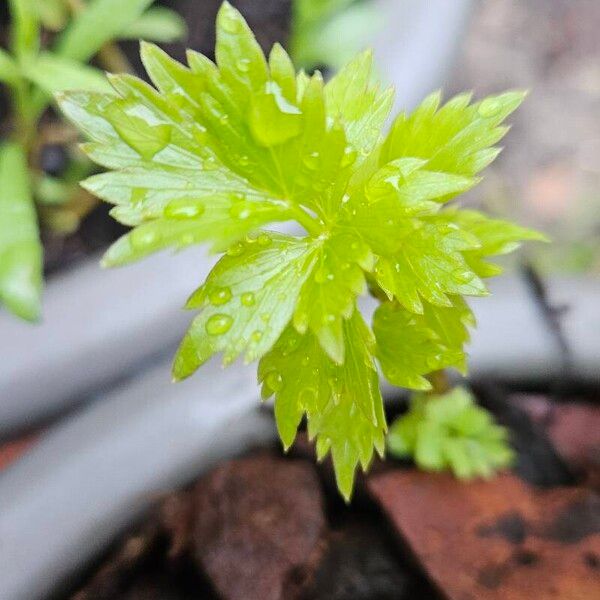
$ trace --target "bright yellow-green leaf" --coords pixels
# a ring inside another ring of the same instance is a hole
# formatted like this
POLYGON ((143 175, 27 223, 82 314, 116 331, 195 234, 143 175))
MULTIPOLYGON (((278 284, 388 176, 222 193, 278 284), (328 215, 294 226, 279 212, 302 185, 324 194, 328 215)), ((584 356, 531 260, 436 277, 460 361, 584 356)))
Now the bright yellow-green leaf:
POLYGON ((394 385, 420 390, 428 390, 432 387, 424 376, 431 372, 462 364, 464 360, 462 345, 450 345, 430 326, 425 316, 413 314, 396 303, 386 302, 379 306, 374 315, 373 329, 377 342, 377 355, 386 379, 394 385))
MULTIPOLYGON (((226 252, 203 285, 188 301, 188 308, 200 310, 178 352, 173 370, 176 379, 188 376, 214 354, 222 352, 227 364, 242 354, 246 361, 262 357, 258 373, 266 396, 274 394, 277 424, 285 447, 291 444, 302 415, 307 415, 309 435, 315 437, 318 458, 331 451, 340 490, 349 498, 357 463, 366 468, 375 448, 382 453, 385 423, 374 360, 377 356, 389 380, 398 385, 426 389, 428 372, 450 366, 466 371, 465 347, 473 317, 462 297, 488 294, 481 278, 493 273, 483 257, 512 250, 521 239, 539 239, 538 234, 449 206, 448 202, 478 182, 477 173, 497 155, 495 145, 507 130, 501 123, 523 98, 514 91, 470 105, 470 96, 458 96, 439 109, 439 96, 430 96, 410 117, 399 116, 387 137, 383 129, 392 101, 392 91, 381 89, 373 77, 371 53, 363 53, 325 84, 320 73, 296 72, 287 52, 277 43, 266 58, 240 13, 225 1, 217 17, 216 62, 191 50, 184 66, 150 43, 141 44, 141 57, 152 85, 130 75, 109 76, 112 92, 68 92, 59 98, 65 114, 90 138, 83 148, 92 160, 110 170, 82 183, 89 191, 114 205, 111 215, 133 229, 114 244, 105 255, 105 265, 121 265, 163 249, 210 242, 213 250, 226 252), (374 326, 378 342, 356 308, 358 296, 365 291, 368 287, 389 300, 376 312, 374 326), (292 220, 305 230, 302 238, 283 236, 266 231, 271 224, 292 220)), ((432 468, 442 468, 448 461, 461 476, 468 472, 460 445, 436 438, 437 425, 415 423, 428 434, 409 436, 397 444, 432 468)), ((461 424, 476 422, 477 417, 463 417, 461 424)))
POLYGON ((310 332, 303 335, 291 328, 287 329, 274 347, 261 361, 259 367, 259 378, 263 386, 263 397, 275 396, 275 412, 279 431, 286 448, 293 443, 296 429, 303 414, 307 414, 309 437, 316 440, 317 455, 320 460, 331 452, 339 489, 347 500, 351 497, 356 466, 360 463, 363 469, 368 468, 373 456, 374 447, 381 456, 384 450, 385 419, 377 374, 373 360, 374 339, 369 329, 358 312, 354 311, 352 317, 343 323, 344 342, 347 348, 346 359, 342 366, 335 363, 323 350, 320 344, 310 332))

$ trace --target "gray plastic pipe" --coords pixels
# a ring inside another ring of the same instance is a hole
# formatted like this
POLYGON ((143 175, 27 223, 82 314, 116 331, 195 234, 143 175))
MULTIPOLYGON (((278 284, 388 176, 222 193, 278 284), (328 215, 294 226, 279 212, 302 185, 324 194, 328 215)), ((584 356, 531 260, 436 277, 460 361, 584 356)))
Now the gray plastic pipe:
POLYGON ((410 110, 436 88, 445 84, 459 49, 463 34, 474 4, 474 0, 376 0, 390 25, 379 33, 373 42, 376 64, 386 80, 393 84, 396 90, 396 100, 393 113, 402 110, 410 110))
POLYGON ((162 364, 58 424, 37 443, 34 448, 0 476, 0 599, 5 600, 34 600, 44 597, 62 585, 70 575, 106 547, 123 528, 165 493, 203 471, 221 459, 244 451, 254 445, 264 445, 275 438, 273 420, 267 415, 259 413, 255 371, 252 366, 223 371, 218 362, 214 361, 204 366, 200 375, 177 385, 170 384, 169 364, 162 364))

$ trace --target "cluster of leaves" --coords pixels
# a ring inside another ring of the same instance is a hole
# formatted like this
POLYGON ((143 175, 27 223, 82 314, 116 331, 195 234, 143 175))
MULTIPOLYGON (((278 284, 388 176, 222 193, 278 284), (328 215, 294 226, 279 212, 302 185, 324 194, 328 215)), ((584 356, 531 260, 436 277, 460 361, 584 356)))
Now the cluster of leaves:
POLYGON ((507 131, 500 123, 520 104, 524 94, 514 91, 471 104, 468 94, 455 97, 442 107, 439 94, 433 94, 410 116, 400 114, 387 136, 381 132, 392 104, 392 91, 372 83, 370 53, 361 54, 325 85, 320 74, 296 73, 286 52, 277 44, 266 59, 240 14, 226 2, 217 17, 216 63, 190 50, 186 68, 153 45, 142 44, 141 57, 155 88, 130 75, 110 76, 114 94, 81 92, 62 94, 62 109, 91 139, 83 148, 93 160, 111 171, 86 179, 83 187, 114 205, 113 217, 134 229, 110 247, 103 260, 107 266, 125 264, 167 247, 179 249, 205 241, 224 254, 202 285, 189 299, 186 307, 199 311, 174 358, 174 378, 186 378, 216 353, 223 352, 225 365, 242 355, 247 362, 260 359, 259 374, 264 398, 274 395, 277 425, 285 447, 291 445, 304 414, 320 459, 331 452, 341 493, 349 497, 357 464, 366 469, 375 451, 384 452, 386 427, 376 367, 377 358, 390 383, 420 389, 429 388, 425 373, 450 366, 465 370, 464 347, 473 318, 461 295, 487 295, 482 279, 500 271, 485 258, 510 251, 523 239, 540 239, 539 234, 474 212, 445 207, 449 201, 478 182, 476 176, 500 151, 493 147, 507 131), (370 285, 385 295, 370 329, 357 308, 357 298, 370 285), (293 220, 306 230, 300 237, 266 231, 267 224, 293 220))
POLYGON ((514 454, 507 444, 508 434, 505 428, 495 424, 491 416, 487 411, 476 405, 472 394, 464 387, 456 387, 452 391, 442 395, 414 394, 409 412, 395 421, 390 427, 388 438, 388 448, 391 454, 400 458, 413 457, 417 465, 426 470, 435 471, 450 470, 460 479, 469 479, 475 477, 489 478, 497 470, 510 466, 514 459, 514 454))
POLYGON ((10 139, 0 143, 0 300, 14 313, 25 319, 34 320, 39 317, 43 262, 35 203, 47 206, 67 202, 77 188, 77 180, 89 173, 89 162, 73 157, 73 163, 60 179, 44 175, 38 167, 32 165, 31 155, 38 143, 38 122, 52 99, 52 94, 66 89, 80 89, 108 92, 110 88, 102 71, 88 64, 106 44, 116 39, 143 37, 160 41, 167 41, 183 36, 185 28, 179 16, 163 8, 150 8, 151 0, 9 0, 11 15, 10 46, 8 50, 0 49, 0 83, 6 86, 12 106, 13 131, 10 139), (44 47, 45 31, 51 32, 53 41, 50 47, 44 47))
POLYGON ((384 26, 384 20, 380 11, 373 0, 294 0, 292 6, 292 23, 290 41, 290 52, 295 64, 310 70, 316 67, 326 66, 338 70, 373 38, 374 34, 384 26))

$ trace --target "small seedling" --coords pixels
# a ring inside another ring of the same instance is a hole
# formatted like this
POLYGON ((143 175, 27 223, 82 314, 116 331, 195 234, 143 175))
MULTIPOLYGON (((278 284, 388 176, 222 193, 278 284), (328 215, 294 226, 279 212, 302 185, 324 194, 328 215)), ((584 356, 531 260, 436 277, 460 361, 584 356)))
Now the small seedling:
POLYGON ((148 8, 155 0, 10 0, 11 25, 9 52, 0 48, 0 84, 6 85, 12 110, 3 126, 10 126, 9 139, 0 141, 0 301, 11 311, 24 319, 35 320, 39 318, 42 281, 43 252, 39 237, 38 215, 47 217, 47 224, 63 231, 77 226, 79 217, 87 208, 76 182, 90 173, 90 162, 75 153, 71 154, 69 163, 60 174, 43 172, 43 145, 47 142, 64 144, 71 141, 72 135, 61 126, 45 123, 41 132, 41 119, 56 92, 73 88, 108 92, 110 88, 102 71, 86 63, 94 57, 106 68, 127 68, 117 47, 111 44, 114 39, 132 37, 168 41, 182 36, 186 29, 178 15, 162 8, 148 8), (54 33, 54 42, 46 49, 43 42, 49 32, 54 33), (56 211, 56 206, 73 204, 73 211, 56 211))
POLYGON ((217 17, 216 63, 190 50, 186 68, 153 45, 142 43, 141 58, 156 89, 129 74, 109 77, 115 93, 73 92, 61 95, 63 112, 92 139, 83 148, 90 158, 111 171, 84 181, 84 188, 113 204, 112 216, 133 229, 110 248, 103 259, 106 266, 124 265, 167 247, 179 249, 207 241, 223 255, 200 288, 189 297, 187 308, 199 311, 175 356, 174 379, 187 378, 214 354, 222 352, 225 365, 242 355, 246 362, 260 360, 258 372, 264 398, 275 396, 275 418, 285 449, 291 445, 304 415, 320 460, 331 452, 340 491, 350 497, 357 463, 366 470, 375 450, 383 455, 387 428, 375 360, 390 383, 419 390, 430 389, 426 374, 448 367, 466 370, 464 347, 473 316, 462 296, 485 296, 488 292, 483 280, 501 271, 485 257, 513 251, 521 240, 541 239, 540 234, 448 203, 479 182, 476 175, 499 154, 494 146, 508 130, 501 123, 523 101, 524 93, 512 91, 474 103, 466 93, 441 106, 439 93, 431 95, 410 115, 400 114, 387 135, 381 133, 392 105, 393 92, 372 82, 370 52, 362 53, 325 85, 320 74, 296 73, 284 48, 275 44, 267 61, 242 16, 226 2, 217 17), (380 301, 370 328, 358 309, 356 300, 368 287, 380 301), (265 229, 270 223, 296 220, 305 233, 288 236, 265 229))
POLYGON ((413 396, 409 412, 391 425, 388 437, 388 448, 391 454, 400 458, 413 458, 418 466, 424 470, 433 471, 451 470, 459 479, 469 479, 475 477, 489 478, 498 470, 511 465, 514 455, 507 443, 508 434, 506 429, 494 423, 489 413, 477 405, 469 391, 462 387, 457 387, 442 395, 418 393, 413 396))

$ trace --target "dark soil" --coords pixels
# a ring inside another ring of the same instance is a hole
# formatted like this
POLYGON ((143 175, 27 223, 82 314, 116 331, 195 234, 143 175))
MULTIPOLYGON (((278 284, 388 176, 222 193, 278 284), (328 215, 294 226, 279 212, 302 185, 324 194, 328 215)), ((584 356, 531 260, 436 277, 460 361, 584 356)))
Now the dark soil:
MULTIPOLYGON (((191 487, 166 499, 144 524, 119 543, 83 581, 78 592, 62 597, 77 600, 178 598, 193 599, 208 598, 362 600, 372 599, 437 599, 442 597, 429 579, 428 568, 390 527, 368 488, 365 476, 359 476, 352 505, 345 505, 336 490, 329 461, 316 466, 312 446, 300 435, 291 453, 284 457, 279 449, 224 463, 191 487)), ((509 429, 519 458, 513 472, 533 490, 571 490, 576 498, 586 477, 571 466, 565 444, 559 448, 522 398, 499 386, 480 383, 476 386, 481 402, 509 429)), ((534 564, 538 556, 529 556, 525 541, 534 538, 550 542, 560 537, 563 544, 573 546, 598 528, 600 512, 597 499, 561 511, 542 525, 516 511, 501 512, 497 520, 478 526, 475 539, 502 540, 519 547, 513 561, 515 569, 534 564)), ((396 473, 411 477, 412 464, 391 460, 373 465, 370 480, 396 473)), ((394 403, 392 413, 399 414, 404 403, 394 403)), ((508 561, 503 569, 513 568, 508 561)))

